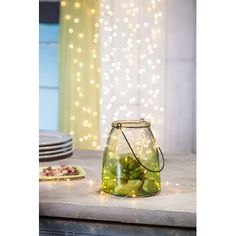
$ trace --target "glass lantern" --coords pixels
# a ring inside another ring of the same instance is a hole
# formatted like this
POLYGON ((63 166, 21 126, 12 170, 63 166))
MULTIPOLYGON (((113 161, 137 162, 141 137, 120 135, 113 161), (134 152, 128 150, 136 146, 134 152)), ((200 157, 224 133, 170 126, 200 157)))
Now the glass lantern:
POLYGON ((155 139, 150 128, 151 124, 144 120, 133 120, 127 121, 121 120, 112 122, 112 128, 108 138, 106 147, 104 153, 102 175, 102 190, 107 193, 118 196, 141 197, 154 195, 160 192, 161 188, 160 172, 164 167, 164 157, 160 148, 157 148, 155 139), (163 159, 163 164, 161 168, 159 166, 159 154, 158 150, 159 150, 163 159))

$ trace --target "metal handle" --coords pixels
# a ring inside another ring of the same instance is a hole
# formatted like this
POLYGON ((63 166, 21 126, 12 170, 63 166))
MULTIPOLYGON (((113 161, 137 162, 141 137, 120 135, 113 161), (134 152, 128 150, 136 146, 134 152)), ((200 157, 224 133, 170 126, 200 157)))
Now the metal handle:
POLYGON ((118 123, 116 127, 117 129, 121 129, 120 130, 128 145, 132 153, 140 165, 147 170, 151 172, 156 173, 160 172, 164 169, 165 163, 164 155, 160 147, 159 146, 156 150, 158 154, 158 150, 160 151, 162 158, 162 163, 163 161, 162 167, 158 170, 152 170, 142 164, 141 162, 134 152, 126 136, 122 130, 122 128, 121 130, 122 126, 121 123, 118 123))

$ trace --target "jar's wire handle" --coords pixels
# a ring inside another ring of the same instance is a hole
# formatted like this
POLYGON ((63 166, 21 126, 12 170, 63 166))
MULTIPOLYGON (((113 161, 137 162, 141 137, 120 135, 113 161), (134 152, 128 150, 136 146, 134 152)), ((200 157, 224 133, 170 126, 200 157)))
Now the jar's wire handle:
POLYGON ((136 155, 127 138, 125 134, 121 128, 122 128, 122 127, 121 123, 117 123, 116 129, 117 128, 118 130, 119 128, 128 145, 132 153, 140 165, 147 170, 151 172, 156 173, 161 172, 164 168, 165 164, 165 160, 164 155, 160 147, 158 146, 157 150, 156 148, 157 153, 157 155, 159 150, 162 158, 162 163, 163 163, 161 168, 158 170, 152 170, 142 164, 138 157, 136 155))

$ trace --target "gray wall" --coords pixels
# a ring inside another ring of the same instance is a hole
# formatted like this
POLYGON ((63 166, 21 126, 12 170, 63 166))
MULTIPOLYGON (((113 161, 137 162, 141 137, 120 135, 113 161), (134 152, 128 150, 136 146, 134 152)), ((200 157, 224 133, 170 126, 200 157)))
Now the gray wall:
POLYGON ((167 42, 166 47, 166 102, 167 109, 166 120, 166 148, 169 153, 194 152, 196 151, 195 137, 196 133, 195 129, 196 123, 195 119, 196 87, 196 0, 165 0, 167 5, 166 10, 167 19, 166 20, 166 38, 167 42))

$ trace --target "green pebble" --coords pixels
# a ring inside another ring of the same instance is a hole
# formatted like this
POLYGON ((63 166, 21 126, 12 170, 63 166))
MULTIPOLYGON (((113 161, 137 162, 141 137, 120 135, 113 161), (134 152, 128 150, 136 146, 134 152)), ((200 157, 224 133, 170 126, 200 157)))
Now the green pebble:
POLYGON ((139 189, 140 189, 142 185, 142 181, 138 179, 132 179, 128 180, 128 185, 131 186, 135 186, 139 189))
POLYGON ((138 187, 135 185, 124 184, 120 184, 116 186, 114 190, 115 193, 119 195, 128 196, 132 196, 133 194, 137 194, 138 190, 138 187))
POLYGON ((156 180, 150 180, 152 179, 145 178, 143 184, 142 188, 145 192, 150 193, 155 193, 159 191, 157 190, 159 190, 155 181, 156 180))

